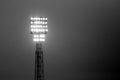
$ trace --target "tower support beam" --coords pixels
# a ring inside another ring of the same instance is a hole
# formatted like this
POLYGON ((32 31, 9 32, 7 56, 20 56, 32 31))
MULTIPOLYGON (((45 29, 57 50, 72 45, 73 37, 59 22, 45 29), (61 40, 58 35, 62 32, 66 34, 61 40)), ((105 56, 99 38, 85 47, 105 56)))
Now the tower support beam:
POLYGON ((40 43, 36 43, 36 47, 35 56, 35 80, 44 80, 44 68, 43 55, 42 44, 40 43))

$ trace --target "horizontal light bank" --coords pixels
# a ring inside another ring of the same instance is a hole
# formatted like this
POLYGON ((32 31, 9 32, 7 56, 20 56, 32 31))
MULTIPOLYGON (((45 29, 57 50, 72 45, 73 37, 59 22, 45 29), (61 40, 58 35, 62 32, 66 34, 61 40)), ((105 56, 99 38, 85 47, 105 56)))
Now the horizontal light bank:
POLYGON ((37 38, 33 39, 33 41, 38 42, 44 42, 46 40, 44 39, 40 39, 37 38))
POLYGON ((31 28, 47 28, 49 26, 45 25, 46 26, 41 25, 31 25, 31 28))
POLYGON ((29 19, 34 20, 49 20, 47 18, 41 17, 32 17, 29 19))
POLYGON ((47 22, 39 21, 31 21, 31 24, 47 24, 47 22))
POLYGON ((42 34, 38 35, 36 34, 35 33, 34 38, 45 38, 45 34, 42 34))
POLYGON ((48 29, 31 29, 32 32, 48 32, 48 29))

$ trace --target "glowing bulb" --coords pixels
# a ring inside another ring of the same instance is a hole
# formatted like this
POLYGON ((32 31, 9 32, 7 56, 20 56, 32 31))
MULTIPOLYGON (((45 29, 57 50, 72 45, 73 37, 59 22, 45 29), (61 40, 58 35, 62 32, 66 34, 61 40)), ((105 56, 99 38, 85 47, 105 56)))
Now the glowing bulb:
POLYGON ((31 25, 31 28, 36 28, 36 25, 31 25))
POLYGON ((42 20, 43 20, 43 18, 39 19, 42 20))
POLYGON ((33 24, 32 20, 31 23, 32 24, 33 24))
POLYGON ((43 38, 46 36, 43 34, 41 34, 40 37, 43 38))
POLYGON ((44 42, 46 40, 44 39, 40 39, 38 40, 44 42))
POLYGON ((32 20, 35 18, 31 17, 31 21, 32 20))
POLYGON ((48 32, 48 29, 46 29, 46 32, 48 32))
POLYGON ((33 41, 38 42, 40 40, 38 38, 34 38, 33 41))
POLYGON ((45 20, 45 18, 42 19, 45 20))
POLYGON ((34 30, 35 29, 31 29, 32 33, 34 30))
POLYGON ((39 37, 39 35, 34 35, 34 37, 39 37))
POLYGON ((35 17, 34 20, 37 20, 37 17, 35 17))
POLYGON ((47 20, 47 18, 44 19, 47 20))
POLYGON ((39 21, 35 21, 34 24, 40 24, 40 22, 39 21))

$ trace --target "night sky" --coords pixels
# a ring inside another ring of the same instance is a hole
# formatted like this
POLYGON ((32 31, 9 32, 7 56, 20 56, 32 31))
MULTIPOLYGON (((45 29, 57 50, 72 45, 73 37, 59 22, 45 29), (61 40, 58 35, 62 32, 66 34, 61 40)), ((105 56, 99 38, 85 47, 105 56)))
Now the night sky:
POLYGON ((120 44, 120 25, 119 27, 120 19, 120 11, 119 0, 0 0, 0 80, 34 80, 34 70, 35 64, 34 66, 35 56, 35 44, 32 39, 34 37, 30 33, 30 29, 29 25, 30 21, 28 17, 37 15, 44 16, 48 17, 48 28, 49 30, 46 36, 46 40, 43 46, 44 51, 45 73, 45 79, 48 80, 111 80, 116 78, 120 76, 119 66, 120 62, 120 48, 119 50, 120 44))

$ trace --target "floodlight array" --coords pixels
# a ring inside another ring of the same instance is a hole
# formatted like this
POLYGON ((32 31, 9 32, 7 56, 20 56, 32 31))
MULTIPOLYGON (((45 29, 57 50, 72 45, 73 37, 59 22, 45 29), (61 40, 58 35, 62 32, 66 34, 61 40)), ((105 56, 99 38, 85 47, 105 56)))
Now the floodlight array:
POLYGON ((33 41, 38 42, 44 42, 45 40, 45 35, 48 31, 47 26, 48 28, 47 23, 47 18, 41 17, 31 17, 30 20, 31 20, 30 25, 31 23, 30 28, 31 26, 31 32, 33 35, 33 41))
POLYGON ((32 37, 34 37, 33 40, 33 41, 38 42, 45 41, 45 34, 36 35, 36 34, 32 37))

